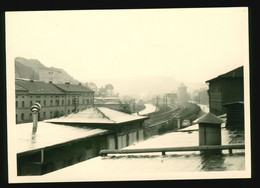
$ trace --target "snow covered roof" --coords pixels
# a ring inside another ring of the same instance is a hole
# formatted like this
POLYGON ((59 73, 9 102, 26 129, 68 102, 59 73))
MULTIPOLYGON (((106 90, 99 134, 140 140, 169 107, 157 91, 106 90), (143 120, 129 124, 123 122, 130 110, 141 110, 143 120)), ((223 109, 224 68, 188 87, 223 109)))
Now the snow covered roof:
POLYGON ((148 119, 150 117, 144 116, 136 116, 128 114, 114 110, 104 107, 92 107, 74 114, 72 114, 58 118, 48 120, 44 120, 47 122, 60 123, 82 123, 89 124, 87 123, 96 124, 94 123, 101 124, 117 124, 131 121, 142 120, 148 119))
POLYGON ((38 121, 38 126, 37 131, 34 138, 32 138, 32 123, 29 123, 19 124, 12 128, 15 135, 15 139, 14 146, 17 153, 41 148, 65 142, 76 139, 92 136, 96 134, 106 133, 108 132, 107 130, 99 129, 92 129, 75 127, 71 126, 59 125, 40 121, 39 123, 38 121))
MULTIPOLYGON (((201 178, 208 178, 210 177, 200 172, 218 171, 218 176, 220 176, 220 170, 224 173, 223 177, 227 177, 227 172, 234 173, 234 171, 244 172, 245 168, 245 159, 244 150, 233 150, 233 154, 229 156, 228 151, 223 150, 223 155, 219 155, 205 156, 201 155, 199 151, 179 152, 170 152, 163 156, 159 153, 127 154, 112 154, 105 157, 96 157, 86 161, 41 176, 41 179, 45 181, 104 181, 108 180, 112 181, 129 180, 142 180, 175 179, 178 177, 193 178, 201 174, 201 178)), ((186 132, 175 132, 153 137, 142 142, 137 143, 122 149, 154 148, 159 147, 197 146, 198 146, 198 131, 190 133, 186 132)), ((222 129, 222 144, 228 144, 235 141, 237 137, 241 132, 237 131, 231 131, 226 129, 222 129)))

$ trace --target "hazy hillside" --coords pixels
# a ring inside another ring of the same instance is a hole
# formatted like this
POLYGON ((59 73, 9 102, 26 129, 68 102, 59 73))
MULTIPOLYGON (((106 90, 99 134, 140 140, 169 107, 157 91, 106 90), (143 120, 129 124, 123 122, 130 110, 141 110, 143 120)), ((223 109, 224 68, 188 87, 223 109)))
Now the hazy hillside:
POLYGON ((39 75, 33 68, 26 66, 18 61, 15 61, 15 77, 18 78, 24 78, 28 79, 39 80, 39 75))
POLYGON ((46 82, 52 81, 54 83, 60 83, 69 82, 73 84, 76 84, 80 82, 76 80, 65 71, 62 69, 51 67, 47 67, 44 65, 39 61, 35 59, 27 59, 22 57, 18 57, 16 58, 15 59, 15 76, 18 78, 24 78, 29 79, 40 80, 46 82))

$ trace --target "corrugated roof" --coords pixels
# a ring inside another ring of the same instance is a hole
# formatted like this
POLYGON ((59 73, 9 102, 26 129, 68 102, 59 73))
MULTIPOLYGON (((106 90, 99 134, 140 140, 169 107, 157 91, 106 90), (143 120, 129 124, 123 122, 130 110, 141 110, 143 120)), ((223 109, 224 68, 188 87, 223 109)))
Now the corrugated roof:
POLYGON ((201 123, 214 124, 222 124, 224 121, 215 115, 210 112, 206 114, 201 117, 197 120, 197 123, 201 123))
POLYGON ((94 92, 93 90, 89 89, 89 88, 82 85, 66 84, 52 84, 63 90, 66 92, 94 92))
POLYGON ((104 107, 92 107, 74 114, 72 114, 58 118, 47 120, 46 119, 47 122, 60 123, 82 123, 89 124, 87 123, 96 124, 94 123, 101 124, 99 123, 106 124, 116 124, 121 123, 138 120, 144 119, 148 119, 150 117, 144 116, 136 116, 128 114, 114 110, 104 107))
POLYGON ((243 77, 243 66, 242 66, 240 67, 239 67, 228 72, 220 75, 212 79, 205 81, 208 82, 209 82, 216 79, 221 78, 234 78, 243 77))
POLYGON ((30 81, 20 80, 16 79, 15 83, 19 86, 26 89, 29 93, 34 94, 64 94, 64 92, 50 83, 46 83, 37 81, 30 81))

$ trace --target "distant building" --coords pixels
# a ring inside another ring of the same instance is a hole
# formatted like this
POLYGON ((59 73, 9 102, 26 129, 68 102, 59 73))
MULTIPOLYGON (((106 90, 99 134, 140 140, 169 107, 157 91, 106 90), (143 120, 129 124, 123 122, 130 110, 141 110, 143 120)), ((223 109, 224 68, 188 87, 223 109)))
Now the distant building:
POLYGON ((94 92, 88 88, 81 85, 61 84, 44 83, 44 82, 29 80, 20 79, 16 79, 15 82, 16 106, 16 123, 32 122, 32 114, 29 108, 36 102, 40 103, 42 108, 37 119, 41 120, 48 119, 72 113, 74 111, 78 111, 84 109, 88 107, 93 106, 94 100, 94 92))
POLYGON ((127 106, 129 106, 124 102, 123 102, 118 98, 120 97, 95 97, 94 99, 94 103, 95 107, 105 107, 110 109, 119 111, 124 112, 128 111, 127 110, 127 106))
POLYGON ((102 85, 102 87, 97 90, 99 91, 97 91, 95 96, 100 97, 113 97, 115 96, 114 89, 113 85, 111 84, 106 84, 104 88, 102 85))
POLYGON ((71 83, 67 82, 64 84, 53 84, 57 87, 63 91, 65 95, 65 100, 68 101, 68 104, 65 103, 64 106, 65 113, 68 114, 72 112, 77 112, 87 108, 93 106, 94 102, 94 91, 84 86, 80 83, 77 85, 69 84, 71 83))
POLYGON ((227 126, 235 126, 239 125, 244 126, 244 94, 243 71, 243 66, 242 66, 235 69, 205 82, 209 85, 208 93, 209 95, 209 102, 210 112, 216 115, 219 115, 227 113, 227 126))
POLYGON ((175 104, 175 103, 177 99, 177 93, 168 93, 166 94, 167 96, 167 102, 169 102, 171 104, 175 104))
POLYGON ((187 88, 182 82, 181 84, 178 88, 178 94, 177 92, 178 100, 181 102, 187 102, 190 98, 190 96, 187 92, 187 88))

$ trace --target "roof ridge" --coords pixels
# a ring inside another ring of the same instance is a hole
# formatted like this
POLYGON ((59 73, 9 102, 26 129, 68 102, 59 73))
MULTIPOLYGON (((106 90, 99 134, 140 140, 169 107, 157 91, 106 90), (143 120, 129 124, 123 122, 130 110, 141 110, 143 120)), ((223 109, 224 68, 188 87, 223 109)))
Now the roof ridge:
POLYGON ((95 111, 96 110, 98 113, 102 114, 103 118, 105 118, 114 122, 115 123, 117 122, 113 120, 104 114, 99 108, 95 107, 93 107, 95 111))

